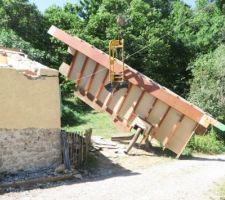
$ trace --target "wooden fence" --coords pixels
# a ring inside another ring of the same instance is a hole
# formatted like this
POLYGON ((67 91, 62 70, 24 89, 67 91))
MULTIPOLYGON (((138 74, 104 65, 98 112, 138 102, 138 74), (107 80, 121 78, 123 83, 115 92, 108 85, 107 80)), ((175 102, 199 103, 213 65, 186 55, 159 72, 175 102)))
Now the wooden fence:
POLYGON ((71 168, 75 169, 76 168, 84 166, 88 164, 88 157, 89 147, 91 143, 91 139, 92 129, 88 129, 83 132, 70 132, 62 131, 61 134, 62 142, 63 158, 63 162, 66 168, 66 169, 71 170, 71 168))

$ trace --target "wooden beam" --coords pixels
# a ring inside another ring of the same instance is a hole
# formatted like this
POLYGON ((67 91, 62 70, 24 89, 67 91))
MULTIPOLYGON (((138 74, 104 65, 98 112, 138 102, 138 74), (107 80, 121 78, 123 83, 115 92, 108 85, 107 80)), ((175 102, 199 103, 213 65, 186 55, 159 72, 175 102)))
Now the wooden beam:
POLYGON ((116 90, 118 85, 119 85, 117 82, 112 90, 112 92, 108 94, 108 95, 104 102, 103 107, 102 105, 103 110, 105 110, 111 101, 113 97, 113 93, 114 94, 116 90))
POLYGON ((98 111, 99 112, 101 112, 102 111, 100 106, 97 104, 91 101, 86 95, 82 94, 83 92, 78 89, 75 91, 74 90, 74 95, 78 97, 83 101, 93 108, 94 109, 98 111))
POLYGON ((95 74, 99 68, 99 64, 97 62, 94 69, 94 70, 87 84, 86 94, 87 93, 88 93, 93 82, 95 74))
POLYGON ((147 111, 145 118, 144 116, 144 120, 148 121, 147 120, 147 119, 151 113, 151 112, 153 109, 158 100, 156 97, 152 105, 149 109, 148 112, 147 111))
POLYGON ((143 130, 139 127, 138 128, 132 139, 129 144, 125 152, 125 153, 129 153, 129 152, 137 140, 139 136, 143 130))
POLYGON ((69 69, 71 68, 70 65, 67 64, 63 62, 59 68, 59 70, 60 74, 64 75, 66 78, 68 75, 69 69))
POLYGON ((89 58, 87 57, 86 57, 82 66, 81 70, 78 75, 78 77, 76 81, 76 83, 78 86, 82 78, 84 78, 83 75, 85 69, 89 58))
MULTIPOLYGON (((125 68, 125 78, 130 82, 135 85, 137 85, 144 90, 165 103, 177 110, 196 122, 200 122, 204 127, 204 120, 201 120, 205 113, 200 110, 189 103, 185 100, 169 90, 164 88, 147 77, 126 65, 125 68)), ((109 69, 109 64, 108 66, 109 59, 108 55, 98 50, 89 44, 76 37, 74 37, 68 34, 54 26, 49 29, 48 33, 80 52, 89 57, 103 66, 109 69)), ((122 69, 122 63, 116 59, 115 66, 115 72, 120 72, 122 69)))
POLYGON ((78 53, 78 51, 76 51, 72 59, 68 73, 67 78, 69 78, 69 80, 73 69, 73 67, 74 66, 78 53))
MULTIPOLYGON (((101 105, 100 107, 97 103, 96 103, 92 101, 80 92, 79 89, 73 93, 77 96, 83 101, 89 105, 96 110, 100 112, 102 111, 101 105)), ((119 121, 114 121, 114 123, 120 130, 125 132, 129 132, 129 128, 123 126, 123 124, 119 121)), ((112 117, 111 115, 108 116, 112 117)))
POLYGON ((158 132, 159 128, 163 122, 169 112, 171 108, 172 107, 168 107, 168 108, 161 119, 157 126, 157 128, 155 128, 151 136, 152 138, 155 137, 158 132))
POLYGON ((167 148, 167 146, 170 140, 175 134, 177 130, 181 124, 185 116, 186 115, 182 115, 179 120, 173 127, 171 131, 168 135, 167 140, 164 144, 165 148, 167 148))
POLYGON ((76 51, 75 49, 69 46, 68 47, 67 52, 72 55, 74 55, 76 51))
POLYGON ((197 128, 198 124, 198 123, 195 124, 197 125, 193 128, 191 133, 188 138, 185 142, 185 143, 180 151, 177 155, 176 158, 178 159, 185 148, 187 144, 191 138, 194 133, 196 128, 197 128))
POLYGON ((118 113, 120 112, 122 108, 129 93, 132 87, 132 85, 129 85, 127 90, 125 94, 123 96, 117 111, 114 113, 113 114, 114 119, 116 116, 117 118, 118 113))
POLYGON ((102 83, 99 87, 99 88, 96 93, 95 96, 95 101, 94 99, 95 103, 97 101, 99 97, 101 92, 103 89, 105 85, 105 83, 108 77, 109 72, 107 69, 107 71, 104 78, 102 83))
POLYGON ((133 114, 134 112, 135 114, 135 111, 141 100, 145 92, 143 91, 142 91, 137 101, 137 102, 132 105, 132 111, 128 117, 127 121, 129 122, 130 121, 133 114))

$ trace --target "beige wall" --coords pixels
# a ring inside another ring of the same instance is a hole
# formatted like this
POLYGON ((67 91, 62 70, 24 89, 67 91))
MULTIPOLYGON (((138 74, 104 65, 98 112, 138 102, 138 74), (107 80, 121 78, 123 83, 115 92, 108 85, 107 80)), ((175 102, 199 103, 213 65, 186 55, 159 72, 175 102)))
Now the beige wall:
POLYGON ((38 78, 30 78, 24 75, 18 71, 14 69, 6 68, 0 68, 0 128, 16 129, 33 128, 44 128, 48 129, 55 128, 60 128, 60 104, 59 85, 57 76, 42 76, 38 78))

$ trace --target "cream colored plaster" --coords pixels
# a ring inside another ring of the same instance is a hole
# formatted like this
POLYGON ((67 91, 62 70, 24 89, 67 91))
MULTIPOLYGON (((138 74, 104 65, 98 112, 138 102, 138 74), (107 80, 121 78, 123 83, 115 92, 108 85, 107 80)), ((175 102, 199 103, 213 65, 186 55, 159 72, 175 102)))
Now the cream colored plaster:
POLYGON ((17 70, 8 68, 0 68, 0 128, 16 129, 33 128, 60 128, 60 99, 58 77, 56 76, 49 77, 47 76, 37 78, 33 78, 25 76, 17 70))

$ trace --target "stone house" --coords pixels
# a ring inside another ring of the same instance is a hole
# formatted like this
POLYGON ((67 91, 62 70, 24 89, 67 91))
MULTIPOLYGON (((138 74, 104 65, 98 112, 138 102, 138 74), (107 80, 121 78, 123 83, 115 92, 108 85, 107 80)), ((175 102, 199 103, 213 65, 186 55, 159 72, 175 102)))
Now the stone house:
POLYGON ((61 163, 60 118, 60 98, 58 74, 57 70, 51 69, 27 58, 28 57, 17 49, 8 49, 0 47, 0 173, 7 172, 13 173, 22 170, 34 170, 57 165, 61 163))

